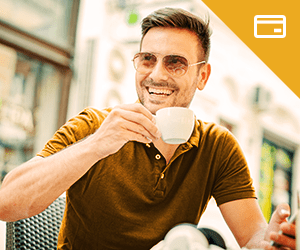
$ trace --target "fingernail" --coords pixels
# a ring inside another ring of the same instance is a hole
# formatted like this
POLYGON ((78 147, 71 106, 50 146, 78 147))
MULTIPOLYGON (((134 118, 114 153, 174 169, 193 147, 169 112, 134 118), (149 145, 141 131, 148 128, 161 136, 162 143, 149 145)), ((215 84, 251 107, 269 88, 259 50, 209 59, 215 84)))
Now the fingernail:
POLYGON ((281 209, 280 212, 282 215, 290 215, 290 212, 289 211, 285 209, 281 209))
POLYGON ((162 136, 155 136, 155 141, 159 140, 161 137, 162 136))

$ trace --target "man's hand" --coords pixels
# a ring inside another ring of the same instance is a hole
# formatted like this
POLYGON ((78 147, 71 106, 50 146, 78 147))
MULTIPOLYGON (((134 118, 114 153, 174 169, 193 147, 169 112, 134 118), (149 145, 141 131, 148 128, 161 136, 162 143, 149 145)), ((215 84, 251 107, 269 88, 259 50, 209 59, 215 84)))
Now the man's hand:
POLYGON ((161 135, 156 125, 155 124, 155 120, 151 113, 142 105, 138 103, 133 104, 120 105, 114 108, 107 117, 93 136, 96 144, 101 145, 101 156, 105 155, 107 156, 117 152, 123 145, 129 141, 137 141, 143 143, 149 143, 160 138, 161 135))
POLYGON ((280 245, 280 247, 272 246, 269 244, 264 248, 267 250, 273 250, 287 248, 292 249, 296 249, 296 242, 295 238, 296 232, 296 227, 294 223, 289 223, 288 224, 287 219, 290 215, 290 208, 288 204, 280 204, 276 209, 272 216, 269 224, 267 229, 265 237, 267 241, 272 241, 280 245), (289 235, 293 237, 286 236, 289 235))

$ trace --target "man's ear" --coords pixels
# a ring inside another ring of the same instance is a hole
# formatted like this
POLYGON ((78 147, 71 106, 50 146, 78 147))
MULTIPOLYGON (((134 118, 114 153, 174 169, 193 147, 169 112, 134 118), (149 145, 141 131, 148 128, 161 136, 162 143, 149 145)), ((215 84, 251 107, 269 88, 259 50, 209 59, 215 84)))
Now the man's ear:
POLYGON ((211 71, 211 65, 209 63, 205 63, 205 64, 201 66, 199 75, 199 79, 198 82, 197 87, 199 90, 203 90, 206 85, 207 82, 209 78, 211 71))

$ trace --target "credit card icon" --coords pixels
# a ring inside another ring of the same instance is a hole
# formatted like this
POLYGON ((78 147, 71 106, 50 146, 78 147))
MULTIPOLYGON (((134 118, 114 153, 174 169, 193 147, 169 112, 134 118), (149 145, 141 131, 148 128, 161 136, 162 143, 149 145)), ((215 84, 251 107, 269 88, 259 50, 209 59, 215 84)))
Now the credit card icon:
POLYGON ((286 17, 283 15, 256 15, 254 18, 254 36, 257 38, 284 38, 286 35, 286 17))

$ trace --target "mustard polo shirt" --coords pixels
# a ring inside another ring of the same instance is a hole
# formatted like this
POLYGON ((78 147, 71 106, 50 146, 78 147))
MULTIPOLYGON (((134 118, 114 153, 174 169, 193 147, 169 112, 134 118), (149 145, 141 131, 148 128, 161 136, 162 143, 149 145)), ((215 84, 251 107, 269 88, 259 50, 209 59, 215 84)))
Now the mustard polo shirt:
MULTIPOLYGON (((147 144, 131 141, 124 145, 118 152, 99 161, 83 176, 66 191, 66 208, 58 240, 58 249, 117 249, 128 250, 136 249, 141 250, 150 248, 164 238, 165 234, 176 224, 185 222, 197 224, 210 199, 214 197, 218 205, 238 199, 255 198, 255 193, 246 160, 239 145, 233 135, 227 129, 215 124, 196 120, 194 131, 188 142, 180 145, 168 165, 164 158, 152 143, 147 144)), ((112 109, 98 110, 89 106, 61 127, 38 155, 44 157, 51 155, 95 132, 112 109)))

